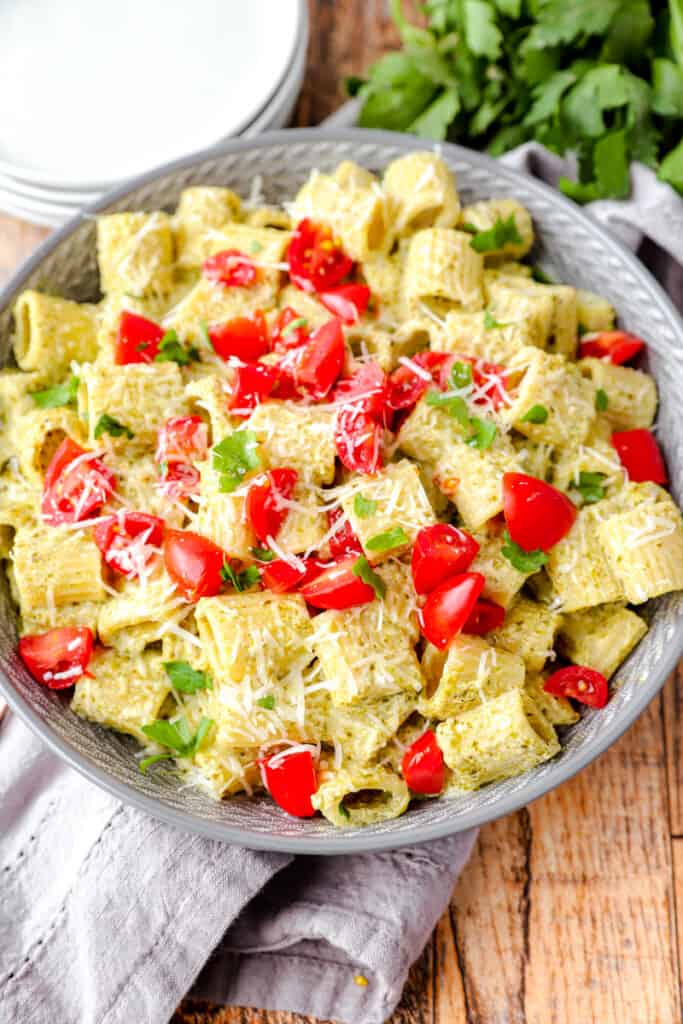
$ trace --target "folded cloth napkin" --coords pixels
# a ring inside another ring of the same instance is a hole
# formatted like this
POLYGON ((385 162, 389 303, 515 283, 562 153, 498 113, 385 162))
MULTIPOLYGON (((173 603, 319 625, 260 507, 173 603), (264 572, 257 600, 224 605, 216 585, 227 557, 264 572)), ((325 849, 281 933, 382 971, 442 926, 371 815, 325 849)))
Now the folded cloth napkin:
MULTIPOLYGON (((122 805, 66 767, 28 732, 15 716, 10 716, 0 731, 0 1024, 130 1024, 165 1024, 185 993, 223 1003, 294 1011, 351 1024, 381 1024, 397 1004, 410 964, 416 959, 449 898, 453 884, 473 847, 474 832, 395 852, 324 859, 247 851, 179 832, 122 805)), ((683 201, 645 167, 635 166, 631 200, 592 203, 588 210, 633 249, 638 247, 678 303, 683 305, 683 240, 683 201)), ((502 159, 553 184, 570 165, 535 144, 526 144, 502 159)), ((336 119, 336 124, 353 124, 357 107, 350 103, 336 119)))

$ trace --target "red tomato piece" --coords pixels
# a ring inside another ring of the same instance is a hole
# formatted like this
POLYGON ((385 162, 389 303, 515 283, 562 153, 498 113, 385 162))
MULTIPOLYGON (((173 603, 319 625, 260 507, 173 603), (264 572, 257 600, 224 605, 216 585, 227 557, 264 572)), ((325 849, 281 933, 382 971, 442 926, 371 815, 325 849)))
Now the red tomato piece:
POLYGON ((337 316, 347 325, 352 325, 358 321, 367 308, 370 298, 370 289, 366 285, 356 284, 346 284, 320 293, 319 298, 322 304, 332 313, 337 316))
POLYGON ((300 591, 307 603, 316 608, 340 610, 369 603, 375 599, 375 590, 352 571, 357 560, 355 556, 332 564, 318 575, 314 580, 304 585, 300 591))
POLYGON ((80 522, 88 518, 101 507, 114 491, 116 483, 115 476, 94 453, 82 448, 67 436, 53 456, 45 475, 41 507, 44 521, 54 526, 64 523, 80 522))
POLYGON ((475 605, 462 630, 463 634, 484 635, 500 627, 505 619, 505 609, 496 603, 485 599, 479 599, 475 605))
POLYGON ((214 596, 221 588, 223 582, 221 572, 222 568, 228 557, 223 550, 207 538, 193 532, 168 529, 165 534, 164 543, 164 561, 166 569, 185 599, 194 603, 204 596, 214 596))
POLYGON ((609 696, 607 678, 597 671, 583 666, 572 665, 556 671, 546 679, 543 685, 544 691, 557 697, 572 698, 590 707, 600 708, 605 706, 609 696))
POLYGON ((424 372, 427 376, 420 374, 410 365, 403 364, 390 374, 388 386, 387 403, 393 411, 407 410, 412 408, 432 384, 439 380, 439 371, 446 362, 452 365, 453 358, 450 354, 430 351, 416 353, 409 362, 424 372))
POLYGON ((287 330, 288 326, 296 321, 305 319, 290 306, 286 306, 279 314, 273 327, 271 342, 272 350, 280 352, 298 348, 309 340, 309 333, 306 325, 302 324, 287 330))
POLYGON ((353 555, 360 556, 363 552, 362 546, 349 521, 345 518, 341 507, 327 511, 328 524, 330 528, 339 522, 339 526, 329 539, 329 548, 333 558, 340 559, 353 555))
POLYGON ((302 290, 309 292, 323 292, 339 284, 352 268, 354 263, 344 252, 339 241, 335 239, 329 226, 317 224, 306 217, 297 224, 289 244, 287 255, 290 277, 293 283, 302 290))
POLYGON ((155 459, 156 463, 164 463, 198 461, 205 459, 208 451, 208 426, 199 415, 170 417, 159 429, 155 459))
POLYGON ((451 577, 432 591, 427 597, 425 604, 418 612, 421 631, 427 640, 441 650, 445 649, 456 635, 461 632, 475 606, 485 582, 485 577, 479 573, 466 573, 451 577))
POLYGON ((200 474, 198 469, 189 463, 174 462, 166 466, 158 484, 159 491, 166 497, 173 499, 182 499, 197 495, 200 487, 200 474))
POLYGON ((246 254, 235 249, 222 251, 208 258, 203 264, 202 273, 207 279, 225 286, 250 287, 258 280, 258 269, 253 261, 246 254))
POLYGON ((511 539, 526 551, 541 550, 546 552, 561 540, 570 530, 576 518, 576 508, 566 495, 541 479, 518 473, 506 473, 503 477, 503 495, 504 517, 511 539))
POLYGON ((449 524, 438 523, 431 526, 422 528, 418 533, 413 547, 411 566, 414 586, 417 594, 427 594, 449 578, 462 573, 469 567, 479 550, 480 545, 470 534, 449 524))
POLYGON ((296 385, 301 388, 316 401, 325 398, 337 380, 343 368, 345 353, 344 337, 341 322, 338 318, 333 318, 314 331, 306 345, 298 350, 299 357, 297 361, 294 376, 296 385))
POLYGON ((22 660, 35 680, 52 689, 58 690, 70 687, 86 672, 93 649, 94 638, 91 630, 87 627, 63 627, 52 629, 43 634, 28 635, 21 638, 19 642, 19 653, 22 660))
POLYGON ((498 409, 506 402, 509 388, 509 377, 504 366, 488 362, 482 359, 460 354, 455 354, 442 364, 439 377, 439 383, 442 390, 448 390, 450 383, 450 375, 454 362, 470 364, 472 372, 472 383, 475 390, 472 398, 473 404, 484 405, 490 404, 494 411, 498 409))
POLYGON ((165 333, 163 328, 153 321, 132 312, 124 311, 120 315, 115 348, 115 364, 120 365, 139 363, 152 363, 159 351, 159 345, 165 333))
POLYGON ((156 553, 152 548, 159 548, 163 540, 164 519, 145 513, 123 511, 97 524, 94 528, 93 537, 106 563, 114 570, 132 579, 139 577, 143 568, 154 558, 156 553))
POLYGON ((316 813, 310 800, 318 787, 315 766, 312 754, 309 750, 298 750, 290 754, 286 750, 265 759, 262 763, 266 786, 273 800, 288 814, 298 817, 310 817, 316 813))
POLYGON ((409 788, 414 792, 426 795, 435 795, 441 792, 445 779, 445 770, 443 754, 437 742, 436 734, 431 730, 427 730, 422 736, 407 748, 402 760, 402 774, 409 788))
POLYGON ((336 404, 342 404, 348 408, 366 413, 384 426, 389 423, 389 410, 387 405, 388 377, 376 362, 363 363, 351 376, 339 380, 332 393, 331 400, 336 404))
POLYGON ((238 316, 218 326, 208 329, 209 337, 214 350, 221 359, 226 360, 233 357, 247 363, 254 362, 267 353, 269 346, 267 327, 264 315, 261 311, 256 311, 252 316, 238 316))
POLYGON ((335 430, 335 440, 336 452, 342 463, 349 470, 365 474, 374 474, 382 465, 382 451, 383 427, 369 414, 350 405, 341 407, 337 412, 335 430))
POLYGON ((276 537, 288 513, 288 507, 284 502, 291 498, 298 476, 297 470, 289 468, 274 468, 256 477, 250 485, 245 500, 245 515, 259 541, 265 542, 271 537, 276 537))
POLYGON ((639 337, 624 331, 615 330, 590 333, 583 336, 579 346, 579 358, 593 357, 603 359, 615 365, 620 365, 629 361, 645 348, 645 342, 639 337))
POLYGON ((304 567, 300 568, 283 560, 275 560, 266 564, 262 569, 262 581, 266 588, 274 592, 288 592, 315 579, 329 564, 315 558, 301 559, 304 567))
POLYGON ((629 479, 634 482, 651 481, 665 486, 668 482, 668 475, 661 451, 652 433, 646 429, 636 429, 627 431, 616 432, 612 434, 611 441, 619 456, 621 462, 628 474, 629 479))
POLYGON ((260 363, 251 363, 235 368, 232 384, 232 391, 228 405, 234 415, 248 417, 254 408, 269 397, 275 390, 281 377, 278 368, 260 363))

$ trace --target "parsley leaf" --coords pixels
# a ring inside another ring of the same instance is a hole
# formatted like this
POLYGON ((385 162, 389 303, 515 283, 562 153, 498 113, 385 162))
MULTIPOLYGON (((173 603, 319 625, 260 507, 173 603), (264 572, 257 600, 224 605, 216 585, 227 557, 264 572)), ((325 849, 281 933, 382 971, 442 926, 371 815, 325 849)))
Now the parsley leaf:
POLYGON ((512 540, 507 530, 503 533, 504 543, 501 550, 502 555, 506 558, 515 569, 522 573, 528 574, 536 571, 544 565, 547 561, 547 555, 540 549, 538 549, 527 552, 512 540))
POLYGON ((366 542, 365 547, 371 551, 382 552, 388 551, 401 545, 409 543, 409 539, 405 532, 401 526, 398 526, 374 536, 366 542))
POLYGON ((106 413, 102 413, 95 426, 94 433, 94 439, 98 439, 105 433, 109 434, 114 437, 126 436, 129 440, 134 438, 134 433, 126 426, 122 424, 117 420, 106 413))
POLYGON ((256 700, 256 704, 261 707, 267 710, 272 710, 275 708, 276 700, 274 694, 269 694, 265 696, 256 700))
POLYGON ((338 811, 341 816, 350 821, 350 813, 348 809, 342 800, 338 806, 338 811))
POLYGON ((273 552, 266 548, 255 547, 251 549, 252 556, 257 560, 263 562, 268 562, 273 561, 276 557, 273 552))
POLYGON ((155 362, 174 362, 181 366, 186 366, 192 361, 199 361, 199 352, 197 348, 192 346, 188 349, 184 348, 179 341, 176 331, 172 329, 165 333, 160 343, 158 352, 155 358, 155 362))
POLYGON ((148 725, 141 726, 143 733, 159 745, 169 748, 173 753, 161 755, 154 755, 141 761, 139 765, 140 770, 144 773, 149 765, 173 756, 184 757, 193 757, 201 747, 210 729, 214 724, 213 720, 205 717, 201 718, 197 731, 193 737, 188 721, 184 716, 173 722, 163 719, 158 720, 148 725))
POLYGON ((542 424, 546 422, 548 418, 548 411, 546 407, 541 404, 535 404, 527 410, 527 411, 521 418, 521 422, 528 422, 536 424, 542 424))
POLYGON ((187 661, 181 660, 176 660, 163 663, 164 668, 172 684, 177 691, 191 694, 206 689, 213 689, 212 679, 207 673, 193 669, 187 661))
POLYGON ((361 494, 357 493, 354 498, 354 513, 360 518, 367 518, 375 514, 377 507, 377 501, 366 498, 361 494))
POLYGON ((608 406, 608 396, 606 391, 601 388, 597 388, 595 396, 595 409, 599 412, 603 412, 607 410, 608 406))
POLYGON ((254 254, 260 252, 263 248, 262 243, 257 240, 253 240, 250 244, 249 248, 251 253, 254 254))
POLYGON ((448 88, 441 92, 430 104, 423 113, 410 124, 410 131, 419 136, 437 141, 442 141, 446 139, 449 126, 461 108, 461 100, 457 88, 448 88))
POLYGON ((505 219, 498 217, 491 228, 481 231, 471 224, 463 225, 465 229, 473 235, 470 241, 470 246, 479 253, 484 253, 502 249, 506 243, 524 244, 517 228, 513 213, 505 219))
POLYGON ((426 399, 428 405, 439 408, 456 420, 465 428, 469 427, 470 419, 468 407, 463 397, 459 396, 454 396, 434 390, 430 390, 427 394, 426 399))
POLYGON ((466 388, 472 385, 472 368, 470 364, 460 361, 455 361, 452 366, 449 377, 449 384, 451 388, 456 389, 466 388))
POLYGON ((497 434, 497 428, 493 421, 473 416, 470 420, 470 425, 473 429, 473 433, 466 439, 466 443, 470 446, 480 450, 488 449, 492 444, 497 434))
POLYGON ((577 493, 579 500, 576 504, 593 504, 605 497, 605 489, 603 485, 605 474, 600 472, 587 472, 581 471, 579 474, 579 483, 573 482, 571 490, 577 493))
POLYGON ((251 430, 238 430, 227 436, 212 449, 213 456, 212 461, 213 468, 220 474, 219 490, 224 493, 229 493, 235 490, 242 482, 248 472, 260 467, 261 461, 258 451, 258 440, 256 434, 251 430))
POLYGON ((250 566, 237 574, 229 563, 225 562, 221 568, 221 577, 224 582, 230 582, 237 592, 242 592, 253 586, 261 580, 261 574, 259 569, 255 566, 250 566))
POLYGON ((298 317, 287 324, 280 332, 280 337, 286 337, 295 330, 302 328, 306 328, 308 325, 308 320, 304 317, 298 317))
POLYGON ((75 404, 78 388, 81 380, 76 376, 72 376, 66 383, 42 390, 31 393, 31 397, 37 406, 45 409, 61 407, 75 404))
POLYGON ((357 559, 352 568, 353 574, 357 576, 364 582, 373 588, 376 598, 382 599, 386 592, 386 585, 380 576, 373 570, 364 554, 357 559))
POLYGON ((509 323, 498 322, 490 311, 487 308, 484 313, 484 320, 483 322, 485 330, 497 329, 501 329, 509 326, 509 323))

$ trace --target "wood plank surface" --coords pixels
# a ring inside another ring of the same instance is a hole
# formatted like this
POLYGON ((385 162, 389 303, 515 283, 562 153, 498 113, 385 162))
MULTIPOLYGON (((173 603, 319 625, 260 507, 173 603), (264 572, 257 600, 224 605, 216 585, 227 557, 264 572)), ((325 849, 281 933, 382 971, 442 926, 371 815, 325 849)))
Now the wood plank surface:
MULTIPOLYGON (((413 968, 400 1005, 390 1024, 681 1024, 680 992, 683 916, 683 672, 680 668, 663 693, 620 742, 580 775, 526 809, 482 829, 475 851, 427 948, 413 968)), ((362 72, 375 57, 397 45, 397 36, 382 0, 310 0, 311 30, 307 75, 293 122, 299 125, 317 124, 343 101, 342 76, 362 72)), ((173 1017, 173 1024, 313 1024, 312 1018, 186 1001, 173 1017)), ((0 214, 0 284, 48 232, 0 214)))

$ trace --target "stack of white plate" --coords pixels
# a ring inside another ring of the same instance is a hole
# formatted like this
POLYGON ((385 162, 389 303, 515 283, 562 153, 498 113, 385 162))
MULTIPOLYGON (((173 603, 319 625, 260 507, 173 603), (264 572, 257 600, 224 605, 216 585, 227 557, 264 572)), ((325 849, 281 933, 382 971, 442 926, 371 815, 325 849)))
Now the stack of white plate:
POLYGON ((286 124, 293 110, 304 74, 308 33, 306 0, 96 0, 1 0, 0 5, 0 209, 37 224, 56 226, 127 178, 162 163, 205 148, 233 135, 251 136, 286 124))

